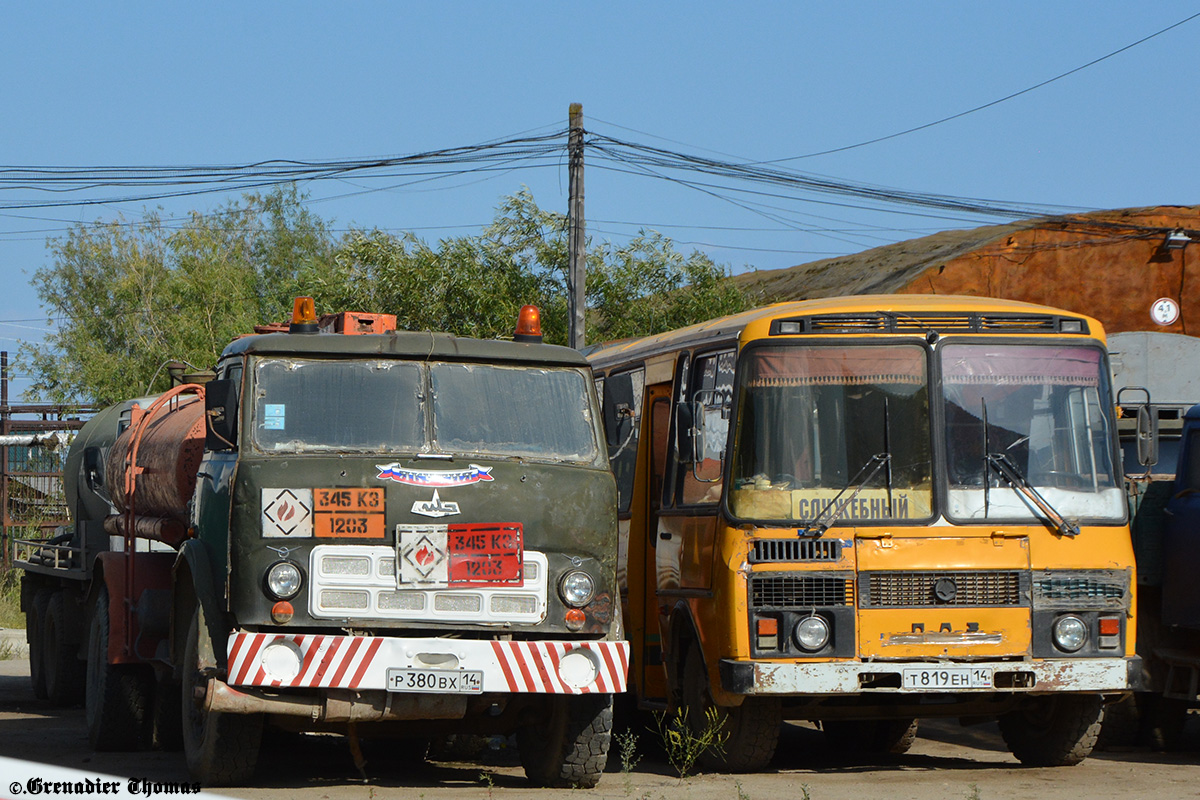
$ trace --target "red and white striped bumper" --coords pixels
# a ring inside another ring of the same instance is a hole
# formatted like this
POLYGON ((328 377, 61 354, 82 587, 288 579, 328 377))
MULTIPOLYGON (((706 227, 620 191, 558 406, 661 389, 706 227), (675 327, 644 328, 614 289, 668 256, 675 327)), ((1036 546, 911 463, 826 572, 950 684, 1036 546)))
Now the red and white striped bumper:
POLYGON ((554 693, 558 694, 619 693, 626 690, 629 650, 628 642, 502 641, 251 633, 234 631, 228 639, 228 685, 236 686, 332 688, 386 690, 388 668, 419 669, 426 668, 476 670, 483 672, 483 691, 491 693, 554 693), (563 658, 569 653, 575 653, 565 664, 563 658))

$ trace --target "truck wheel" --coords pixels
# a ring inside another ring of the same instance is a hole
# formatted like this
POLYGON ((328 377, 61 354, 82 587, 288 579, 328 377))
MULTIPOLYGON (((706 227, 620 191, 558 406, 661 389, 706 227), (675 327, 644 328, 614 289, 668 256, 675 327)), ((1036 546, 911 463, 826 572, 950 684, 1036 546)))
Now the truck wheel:
POLYGON ((1137 697, 1139 705, 1142 709, 1142 728, 1144 740, 1154 749, 1160 751, 1171 751, 1180 749, 1188 716, 1188 705, 1184 700, 1147 693, 1139 693, 1137 697))
POLYGON ((520 758, 528 779, 536 786, 567 788, 592 788, 597 784, 605 767, 611 741, 613 702, 612 694, 586 694, 575 696, 555 696, 548 698, 547 712, 538 724, 525 726, 517 730, 517 740, 520 758))
POLYGON ((261 743, 263 719, 261 714, 232 714, 206 711, 202 704, 208 676, 217 667, 211 654, 202 660, 201 635, 207 636, 206 626, 202 624, 201 612, 198 607, 193 615, 186 642, 182 667, 181 707, 183 747, 191 776, 205 786, 226 786, 247 782, 253 775, 261 743))
POLYGON ((1082 762, 1093 750, 1101 729, 1104 713, 1102 696, 1094 695, 1063 695, 1059 696, 1030 698, 1024 708, 1001 716, 999 720, 1000 731, 1005 742, 1014 756, 1026 766, 1071 766, 1082 762))
POLYGON ((722 734, 728 734, 721 753, 711 748, 700 755, 700 763, 708 770, 731 772, 753 772, 762 770, 771 760, 777 747, 782 721, 782 706, 779 698, 767 697, 746 697, 739 707, 716 706, 711 696, 708 675, 699 646, 694 644, 686 650, 682 681, 682 696, 687 709, 688 726, 695 732, 701 731, 706 724, 708 710, 715 707, 723 719, 722 734))
POLYGON ((41 589, 35 593, 31 604, 26 614, 26 637, 29 647, 30 675, 35 698, 43 700, 48 698, 45 676, 44 664, 43 627, 51 595, 50 589, 41 589))
POLYGON ((887 719, 885 720, 827 720, 821 722, 821 727, 829 744, 836 749, 844 751, 865 753, 875 755, 899 755, 908 752, 917 737, 918 727, 918 719, 887 719))
POLYGON ((75 705, 83 699, 86 676, 86 664, 77 657, 78 641, 72 639, 67 614, 66 597, 60 590, 51 596, 43 622, 41 642, 43 653, 42 669, 47 696, 52 703, 59 706, 75 705))
POLYGON ((129 751, 143 748, 149 743, 152 676, 150 668, 143 665, 108 663, 109 632, 109 595, 106 587, 101 587, 89 628, 86 674, 85 716, 91 745, 96 751, 129 751))

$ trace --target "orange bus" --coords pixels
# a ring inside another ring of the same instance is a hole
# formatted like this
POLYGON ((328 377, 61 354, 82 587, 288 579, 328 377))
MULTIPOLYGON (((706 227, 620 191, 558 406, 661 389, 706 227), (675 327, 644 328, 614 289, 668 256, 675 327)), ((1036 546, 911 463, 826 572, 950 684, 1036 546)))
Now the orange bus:
POLYGON ((868 752, 903 752, 912 743, 920 717, 997 720, 1010 751, 1026 765, 1070 765, 1085 759, 1096 741, 1105 704, 1129 692, 1141 671, 1134 650, 1134 562, 1122 483, 1104 330, 1091 317, 1031 304, 971 297, 889 295, 848 297, 779 304, 658 335, 590 349, 620 501, 620 580, 632 657, 630 685, 641 708, 687 708, 689 725, 702 724, 707 709, 718 708, 728 737, 723 753, 708 752, 706 767, 752 772, 772 758, 783 719, 815 721, 838 744, 868 752))

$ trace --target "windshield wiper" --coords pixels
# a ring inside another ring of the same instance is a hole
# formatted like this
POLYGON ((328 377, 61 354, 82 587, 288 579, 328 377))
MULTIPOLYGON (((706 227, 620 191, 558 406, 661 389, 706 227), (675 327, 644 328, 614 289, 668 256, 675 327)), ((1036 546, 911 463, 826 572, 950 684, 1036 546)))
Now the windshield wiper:
MULTIPOLYGON (((1070 537, 1078 536, 1080 529, 1078 524, 1065 519, 1034 487, 1015 465, 1007 454, 989 452, 985 457, 985 463, 998 474, 1015 490, 1019 492, 1037 507, 1054 528, 1059 535, 1070 537)), ((985 486, 989 477, 984 474, 985 486)))
POLYGON ((835 522, 840 519, 846 508, 863 490, 885 464, 890 464, 891 455, 888 451, 871 456, 859 471, 835 497, 830 500, 813 521, 798 530, 800 536, 820 537, 835 522), (859 484, 846 500, 839 505, 840 498, 855 483, 859 484), (859 478, 866 472, 866 478, 859 483, 859 478))

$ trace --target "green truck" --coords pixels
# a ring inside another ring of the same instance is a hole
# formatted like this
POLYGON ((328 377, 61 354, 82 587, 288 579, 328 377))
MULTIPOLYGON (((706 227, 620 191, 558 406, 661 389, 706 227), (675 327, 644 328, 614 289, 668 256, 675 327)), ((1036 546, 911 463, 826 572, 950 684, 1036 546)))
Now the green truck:
POLYGON ((74 524, 54 540, 17 542, 35 693, 63 703, 84 699, 92 746, 110 750, 181 746, 193 777, 208 787, 251 780, 264 726, 346 733, 357 758, 360 737, 429 737, 456 734, 515 735, 527 776, 537 786, 594 786, 604 767, 611 736, 613 695, 625 691, 627 661, 615 574, 617 551, 616 495, 588 363, 573 350, 541 344, 535 309, 527 306, 514 341, 484 341, 428 332, 398 332, 384 315, 344 314, 317 319, 310 301, 299 301, 290 326, 237 339, 221 354, 213 380, 110 406, 84 426, 68 454, 65 483, 74 524))

